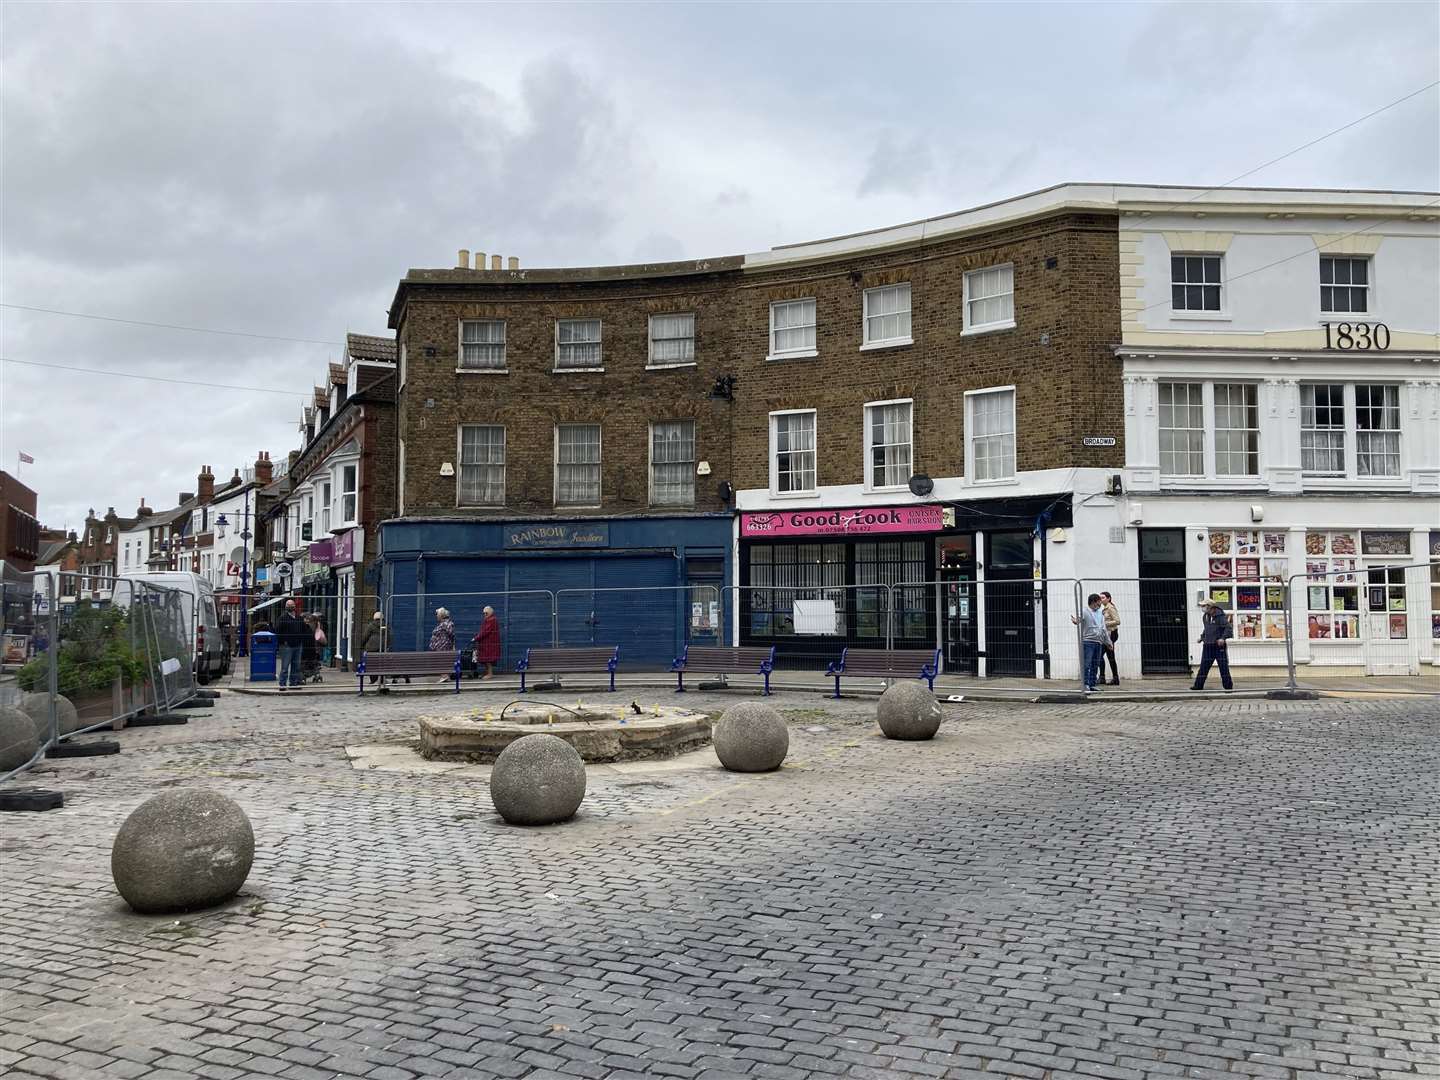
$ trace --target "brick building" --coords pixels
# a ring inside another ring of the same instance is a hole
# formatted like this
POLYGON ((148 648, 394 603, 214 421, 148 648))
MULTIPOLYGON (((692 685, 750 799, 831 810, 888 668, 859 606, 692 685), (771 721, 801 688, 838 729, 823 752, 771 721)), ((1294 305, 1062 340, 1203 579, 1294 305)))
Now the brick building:
POLYGON ((37 515, 37 497, 34 491, 7 472, 0 471, 0 560, 10 569, 26 572, 33 571, 41 551, 41 529, 37 515))
MULTIPOLYGON (((1033 578, 1071 569, 1064 545, 1075 493, 1102 498, 1124 461, 1120 379, 1112 348, 1119 339, 1117 220, 1111 189, 1071 185, 932 221, 745 256, 645 266, 523 271, 483 259, 448 270, 411 270, 400 283, 390 315, 400 352, 400 517, 382 530, 388 587, 406 596, 422 593, 411 627, 418 643, 437 598, 554 590, 560 643, 619 642, 632 659, 662 663, 688 641, 713 640, 720 621, 727 641, 777 644, 793 663, 824 664, 842 643, 885 644, 890 584, 945 580, 951 592, 942 606, 936 587, 903 593, 896 645, 944 643, 948 667, 999 674, 1047 673, 1049 620, 1037 610, 1033 578), (649 587, 649 610, 628 610, 608 587, 649 587), (817 600, 797 626, 795 599, 817 600), (669 612, 656 589, 669 586, 678 600, 669 612)), ((545 634, 512 616, 524 636, 545 634)))
POLYGON ((554 631, 566 645, 618 640, 630 661, 669 662, 688 632, 717 641, 719 606, 731 553, 730 490, 734 411, 723 378, 734 371, 733 309, 740 259, 567 270, 506 270, 477 253, 473 270, 462 251, 460 269, 412 271, 401 281, 390 313, 400 355, 398 519, 382 529, 385 582, 397 644, 423 648, 435 606, 447 606, 467 639, 478 627, 483 604, 495 606, 507 628, 503 659, 508 665, 529 645, 548 644, 554 631))
POLYGON ((367 572, 377 559, 379 523, 394 514, 396 477, 395 342, 389 338, 348 333, 344 361, 326 367, 324 384, 315 388, 312 400, 303 407, 299 425, 301 448, 290 454, 282 476, 275 477, 268 456, 257 467, 258 497, 270 507, 262 517, 262 579, 271 596, 254 609, 255 616, 274 622, 273 606, 283 598, 298 597, 304 610, 321 615, 335 659, 342 664, 358 659, 357 638, 378 604, 373 574, 367 572))

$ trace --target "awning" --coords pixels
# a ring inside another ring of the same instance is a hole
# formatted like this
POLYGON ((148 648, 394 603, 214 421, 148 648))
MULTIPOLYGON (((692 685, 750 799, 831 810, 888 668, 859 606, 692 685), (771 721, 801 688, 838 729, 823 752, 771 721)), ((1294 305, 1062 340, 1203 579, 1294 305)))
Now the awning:
POLYGON ((248 609, 248 614, 253 615, 257 612, 293 597, 286 595, 274 597, 252 607, 248 609))

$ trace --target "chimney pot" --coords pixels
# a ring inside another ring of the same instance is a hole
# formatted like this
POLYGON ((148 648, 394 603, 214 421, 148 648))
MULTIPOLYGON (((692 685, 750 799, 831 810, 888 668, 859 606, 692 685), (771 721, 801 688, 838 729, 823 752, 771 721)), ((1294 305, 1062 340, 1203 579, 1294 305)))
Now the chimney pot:
POLYGON ((491 255, 491 270, 498 271, 502 269, 502 255, 491 255))
POLYGON ((486 261, 487 257, 485 252, 477 251, 474 254, 474 269, 482 271, 486 269, 486 261))
POLYGON ((508 269, 514 271, 519 269, 519 258, 512 256, 508 258, 508 269))
POLYGON ((457 257, 457 268, 469 268, 469 249, 459 249, 457 257))

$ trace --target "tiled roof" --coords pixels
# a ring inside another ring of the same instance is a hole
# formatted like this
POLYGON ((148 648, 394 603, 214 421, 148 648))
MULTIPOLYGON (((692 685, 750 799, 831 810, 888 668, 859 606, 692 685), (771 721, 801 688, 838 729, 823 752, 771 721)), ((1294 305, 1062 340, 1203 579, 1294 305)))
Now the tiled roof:
POLYGON ((370 335, 347 333, 347 353, 353 359, 386 362, 395 362, 397 355, 396 345, 394 339, 370 335))
POLYGON ((347 377, 344 365, 331 363, 329 366, 329 377, 331 384, 344 386, 347 382, 347 377))
POLYGON ((42 566, 47 565, 58 560, 66 548, 75 542, 68 540, 47 542, 42 548, 36 560, 36 566, 42 566))

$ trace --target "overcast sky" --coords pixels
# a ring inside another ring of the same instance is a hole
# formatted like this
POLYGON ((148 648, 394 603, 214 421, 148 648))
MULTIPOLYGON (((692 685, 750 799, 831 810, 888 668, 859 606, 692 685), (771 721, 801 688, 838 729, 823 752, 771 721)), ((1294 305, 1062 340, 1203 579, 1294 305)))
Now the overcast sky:
MULTIPOLYGON (((88 508, 170 507, 205 463, 222 479, 266 448, 278 460, 296 445, 300 407, 348 331, 385 333, 386 308, 406 268, 452 265, 457 247, 518 256, 526 266, 580 265, 735 254, 943 213, 1069 180, 1216 185, 1440 78, 1440 7, 1433 3, 950 5, 259 5, 25 4, 0 5, 3 40, 3 205, 0 298, 6 304, 303 339, 320 344, 191 333, 0 308, 0 355, 14 360, 267 388, 284 393, 236 392, 0 364, 0 466, 13 473, 19 450, 37 459, 20 476, 39 492, 42 521, 77 528, 88 508)), ((1440 190, 1440 92, 1434 89, 1245 180, 1256 185, 1440 190)))

